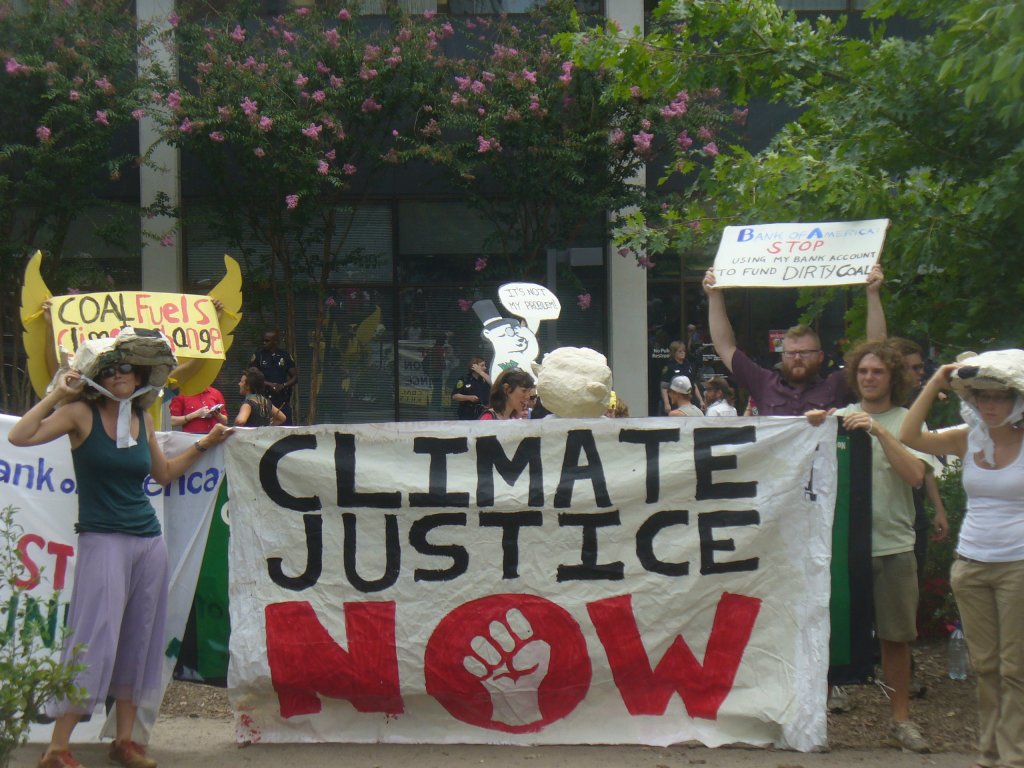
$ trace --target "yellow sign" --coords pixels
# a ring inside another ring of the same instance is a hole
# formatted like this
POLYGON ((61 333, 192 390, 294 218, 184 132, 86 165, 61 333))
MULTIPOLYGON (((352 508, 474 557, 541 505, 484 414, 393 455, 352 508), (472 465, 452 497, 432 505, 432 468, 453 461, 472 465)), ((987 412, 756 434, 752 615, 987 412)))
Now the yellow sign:
POLYGON ((57 345, 73 353, 84 340, 115 336, 126 326, 160 330, 167 336, 176 355, 192 358, 224 359, 226 349, 215 306, 210 296, 137 291, 74 294, 55 297, 52 301, 51 310, 54 338, 57 345))

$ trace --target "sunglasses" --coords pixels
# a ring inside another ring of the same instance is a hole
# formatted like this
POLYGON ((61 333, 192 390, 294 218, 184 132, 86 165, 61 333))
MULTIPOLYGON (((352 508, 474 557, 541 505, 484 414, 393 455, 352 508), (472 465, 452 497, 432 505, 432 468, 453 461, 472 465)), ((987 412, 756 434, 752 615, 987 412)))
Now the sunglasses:
POLYGON ((117 373, 128 374, 134 371, 133 365, 128 363, 121 363, 117 365, 108 366, 100 370, 98 377, 100 379, 104 379, 112 377, 117 373))

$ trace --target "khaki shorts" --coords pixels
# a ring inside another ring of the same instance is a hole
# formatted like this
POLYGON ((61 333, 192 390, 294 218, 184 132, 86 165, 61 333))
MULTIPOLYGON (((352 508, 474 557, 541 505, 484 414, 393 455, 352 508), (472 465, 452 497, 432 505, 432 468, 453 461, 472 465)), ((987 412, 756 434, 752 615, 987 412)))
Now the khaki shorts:
POLYGON ((916 617, 919 593, 916 560, 914 551, 872 558, 874 611, 877 635, 882 640, 897 642, 913 642, 917 636, 916 617))

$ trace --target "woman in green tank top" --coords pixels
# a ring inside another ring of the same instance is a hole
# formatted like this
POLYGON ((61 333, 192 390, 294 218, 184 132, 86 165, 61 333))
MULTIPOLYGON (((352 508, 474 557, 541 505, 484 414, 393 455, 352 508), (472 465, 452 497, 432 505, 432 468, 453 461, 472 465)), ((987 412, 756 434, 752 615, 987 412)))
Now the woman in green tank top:
POLYGON ((150 415, 132 404, 144 382, 159 388, 163 382, 153 382, 148 368, 131 365, 121 359, 111 364, 107 359, 89 381, 76 369, 57 377, 56 386, 12 427, 8 441, 19 446, 39 445, 67 436, 71 446, 79 497, 77 564, 69 614, 69 630, 61 662, 82 662, 83 668, 76 682, 87 691, 85 703, 60 701, 46 707, 55 720, 51 740, 40 766, 77 765, 68 748, 71 733, 79 720, 112 696, 116 703, 116 739, 110 749, 111 761, 136 768, 154 768, 156 764, 131 738, 139 702, 159 689, 167 587, 166 551, 157 517, 141 486, 147 474, 162 486, 181 476, 210 446, 223 442, 232 431, 220 423, 181 454, 167 458, 156 439, 150 415), (128 630, 134 643, 119 643, 116 636, 128 630))

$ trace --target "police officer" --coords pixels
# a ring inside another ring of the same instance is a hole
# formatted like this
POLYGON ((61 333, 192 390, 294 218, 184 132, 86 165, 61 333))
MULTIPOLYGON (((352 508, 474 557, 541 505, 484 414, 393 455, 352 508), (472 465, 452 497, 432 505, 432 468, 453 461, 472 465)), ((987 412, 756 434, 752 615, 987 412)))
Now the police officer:
POLYGON ((491 384, 487 369, 487 363, 483 358, 475 356, 470 359, 469 369, 465 377, 459 379, 451 399, 458 405, 458 419, 463 420, 476 420, 489 403, 489 397, 491 384))

